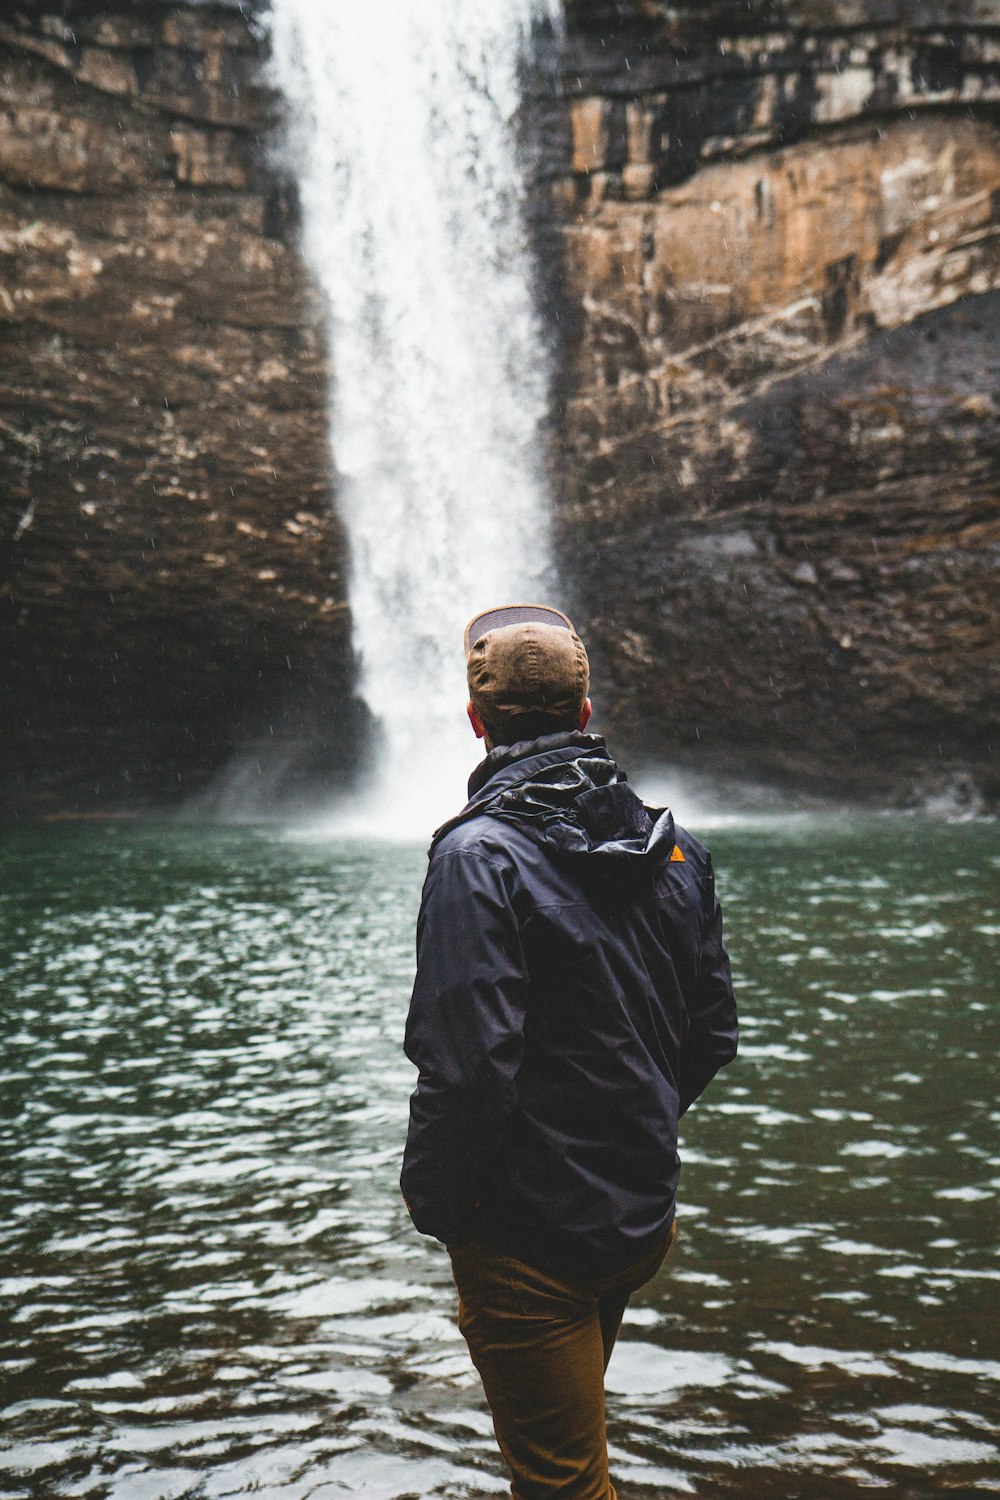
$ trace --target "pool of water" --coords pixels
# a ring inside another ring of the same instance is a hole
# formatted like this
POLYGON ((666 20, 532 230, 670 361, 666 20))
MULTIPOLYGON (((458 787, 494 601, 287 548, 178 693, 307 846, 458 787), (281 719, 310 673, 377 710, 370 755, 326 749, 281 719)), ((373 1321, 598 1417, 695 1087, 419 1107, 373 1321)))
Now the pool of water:
MULTIPOLYGON (((491 1495, 507 1489, 480 1389, 454 1322, 454 1295, 443 1250, 412 1232, 397 1191, 411 1070, 401 1051, 424 853, 420 848, 313 840, 271 830, 104 824, 7 829, 0 837, 0 1497, 184 1500, 491 1495)), ((1000 1493, 997 1212, 997 962, 1000 945, 1000 831, 991 823, 806 817, 731 824, 711 832, 742 1010, 742 1054, 684 1121, 679 1243, 663 1276, 635 1299, 608 1374, 609 1441, 620 1500, 650 1496, 849 1497, 866 1488, 908 1497, 1000 1493)))

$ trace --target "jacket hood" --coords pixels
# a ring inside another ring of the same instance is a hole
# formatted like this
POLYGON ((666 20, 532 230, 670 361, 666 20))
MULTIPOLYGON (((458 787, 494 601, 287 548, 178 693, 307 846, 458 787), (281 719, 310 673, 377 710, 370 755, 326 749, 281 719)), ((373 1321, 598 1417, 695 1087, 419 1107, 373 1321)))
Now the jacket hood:
POLYGON ((572 861, 585 860, 593 873, 645 875, 669 860, 674 846, 674 821, 669 809, 646 808, 629 784, 626 776, 609 754, 602 736, 568 731, 492 750, 469 779, 470 800, 460 814, 436 831, 431 849, 451 830, 477 817, 489 817, 513 823, 553 853, 572 861))

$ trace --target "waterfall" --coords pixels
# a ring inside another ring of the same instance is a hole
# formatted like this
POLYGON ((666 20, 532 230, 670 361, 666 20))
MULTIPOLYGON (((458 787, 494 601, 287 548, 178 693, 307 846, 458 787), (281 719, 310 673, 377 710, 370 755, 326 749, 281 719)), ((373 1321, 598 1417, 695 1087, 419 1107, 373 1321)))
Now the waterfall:
POLYGON ((333 373, 329 426, 339 509, 347 528, 351 555, 350 599, 362 695, 381 726, 381 746, 363 805, 352 810, 352 823, 425 829, 462 804, 465 778, 480 752, 466 723, 462 630, 479 609, 549 593, 548 515, 538 434, 547 399, 546 363, 534 300, 514 131, 522 48, 534 18, 559 12, 558 0, 365 0, 271 0, 272 73, 289 106, 288 144, 301 195, 304 256, 326 297, 333 373))

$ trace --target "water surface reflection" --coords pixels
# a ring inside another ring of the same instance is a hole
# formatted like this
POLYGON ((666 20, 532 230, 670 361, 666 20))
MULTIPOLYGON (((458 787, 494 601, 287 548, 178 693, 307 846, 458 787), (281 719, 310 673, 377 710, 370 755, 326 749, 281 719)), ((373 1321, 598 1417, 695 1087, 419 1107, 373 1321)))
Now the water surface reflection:
MULTIPOLYGON (((395 1188, 411 1073, 400 1051, 423 855, 420 849, 303 843, 266 832, 108 827, 8 831, 2 858, 0 960, 4 973, 0 1140, 0 1371, 4 1384, 0 1495, 128 1500, 502 1494, 489 1420, 454 1321, 445 1256, 411 1232, 395 1188)), ((1000 1354, 996 1330, 996 1007, 1000 846, 994 826, 810 820, 719 829, 713 835, 744 1014, 743 1054, 685 1125, 682 1228, 670 1275, 636 1299, 609 1374, 609 1432, 621 1496, 748 1494, 764 1497, 847 1497, 863 1486, 909 1497, 999 1492, 1000 1354)))

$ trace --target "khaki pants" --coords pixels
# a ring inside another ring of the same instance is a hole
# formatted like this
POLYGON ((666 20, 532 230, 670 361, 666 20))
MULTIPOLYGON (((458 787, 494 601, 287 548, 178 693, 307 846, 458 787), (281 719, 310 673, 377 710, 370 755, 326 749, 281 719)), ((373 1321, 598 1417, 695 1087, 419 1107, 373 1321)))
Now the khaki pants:
POLYGON ((499 1446, 511 1470, 514 1500, 543 1500, 558 1493, 560 1500, 616 1500, 609 1476, 605 1429, 604 1376, 630 1295, 656 1274, 673 1240, 673 1225, 666 1245, 616 1275, 587 1281, 557 1279, 478 1241, 449 1248, 459 1297, 459 1326, 483 1382, 499 1446))

